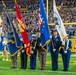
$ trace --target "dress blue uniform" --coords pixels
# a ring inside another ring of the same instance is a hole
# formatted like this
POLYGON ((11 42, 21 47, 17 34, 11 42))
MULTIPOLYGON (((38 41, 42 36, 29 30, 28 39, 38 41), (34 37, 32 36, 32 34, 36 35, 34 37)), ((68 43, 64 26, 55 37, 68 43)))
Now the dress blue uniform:
POLYGON ((33 36, 31 43, 31 47, 32 47, 31 51, 30 62, 30 69, 33 69, 33 71, 36 67, 36 59, 37 51, 36 47, 37 41, 36 36, 33 36))
POLYGON ((67 40, 65 40, 65 45, 64 46, 61 50, 62 57, 64 69, 64 71, 68 71, 70 58, 71 52, 70 48, 71 49, 72 48, 72 44, 71 41, 67 40))
POLYGON ((52 40, 50 44, 50 49, 52 61, 52 70, 57 70, 58 68, 58 50, 61 44, 61 40, 59 35, 55 36, 52 36, 52 40))

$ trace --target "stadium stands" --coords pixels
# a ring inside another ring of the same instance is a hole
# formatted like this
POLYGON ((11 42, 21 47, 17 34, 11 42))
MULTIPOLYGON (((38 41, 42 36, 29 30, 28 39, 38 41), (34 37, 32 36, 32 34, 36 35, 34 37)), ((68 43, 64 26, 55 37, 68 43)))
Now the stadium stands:
MULTIPOLYGON (((27 8, 26 12, 25 10, 21 11, 23 18, 25 22, 26 27, 28 30, 31 26, 34 31, 34 28, 36 32, 38 29, 38 23, 37 25, 38 21, 38 12, 37 12, 39 8, 39 0, 19 0, 17 1, 19 5, 19 7, 20 9, 25 8, 23 9, 27 8)), ((76 0, 66 0, 68 1, 64 0, 56 0, 57 7, 58 6, 67 6, 71 5, 72 6, 72 10, 70 6, 70 8, 66 8, 58 10, 60 15, 61 15, 61 17, 64 23, 70 23, 71 22, 72 23, 76 21, 76 7, 73 11, 73 7, 75 7, 76 5, 76 0)), ((52 4, 52 0, 48 0, 51 1, 49 3, 49 7, 48 22, 50 23, 54 23, 53 17, 52 4)), ((14 4, 13 0, 4 0, 6 5, 8 9, 14 9, 14 4)), ((15 12, 16 11, 12 10, 10 16, 14 18, 15 20, 15 12)), ((74 31, 76 28, 76 27, 73 27, 74 31)), ((0 5, 0 9, 1 8, 3 7, 0 5)), ((68 26, 65 28, 69 28, 70 27, 68 26)), ((0 4, 1 4, 3 4, 1 2, 0 0, 0 4)), ((67 30, 67 34, 68 32, 69 29, 67 30)), ((46 0, 44 1, 46 2, 46 0)), ((46 3, 44 4, 46 5, 46 3)))

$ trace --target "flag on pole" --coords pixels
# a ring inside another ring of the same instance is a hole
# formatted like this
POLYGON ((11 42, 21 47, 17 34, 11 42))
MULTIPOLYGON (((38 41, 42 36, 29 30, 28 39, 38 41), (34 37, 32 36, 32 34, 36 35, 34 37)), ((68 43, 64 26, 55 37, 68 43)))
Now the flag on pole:
POLYGON ((28 55, 32 54, 30 52, 30 41, 29 41, 27 33, 25 27, 24 22, 22 16, 18 7, 18 5, 16 1, 16 0, 15 1, 16 13, 16 17, 18 22, 18 26, 23 39, 24 45, 26 46, 26 50, 25 48, 27 55, 28 55))
POLYGON ((44 3, 44 1, 42 0, 40 0, 40 5, 39 18, 40 30, 41 36, 40 36, 42 44, 42 48, 47 51, 47 44, 48 44, 50 40, 50 36, 48 27, 48 23, 47 19, 46 14, 44 3))
POLYGON ((54 17, 54 22, 56 26, 58 32, 62 41, 63 41, 63 40, 66 36, 67 35, 66 32, 64 25, 60 16, 56 7, 56 5, 55 0, 53 0, 53 5, 54 17))
POLYGON ((6 25, 8 29, 8 41, 9 49, 11 56, 13 56, 19 52, 21 49, 22 51, 23 45, 22 47, 21 42, 16 31, 15 27, 13 25, 8 12, 6 8, 6 6, 3 1, 2 2, 5 12, 6 16, 5 14, 6 21, 6 25))

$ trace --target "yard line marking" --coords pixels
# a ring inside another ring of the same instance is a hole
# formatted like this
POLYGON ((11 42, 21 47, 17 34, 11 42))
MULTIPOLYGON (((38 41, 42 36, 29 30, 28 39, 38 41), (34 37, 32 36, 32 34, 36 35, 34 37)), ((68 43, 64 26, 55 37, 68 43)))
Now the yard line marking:
MULTIPOLYGON (((36 70, 38 69, 34 70, 34 71, 41 72, 45 72, 58 73, 63 73, 67 74, 65 73, 70 74, 76 74, 76 72, 70 72, 66 71, 68 72, 62 71, 58 71, 46 70, 36 70)), ((0 67, 2 69, 10 70, 8 69, 13 70, 22 70, 17 68, 18 69, 11 69, 7 67, 0 67)), ((26 69, 25 71, 29 70, 30 69, 26 69)), ((33 71, 32 69, 31 71, 33 71)))
POLYGON ((76 72, 70 72, 66 71, 68 72, 62 71, 53 71, 49 70, 45 70, 42 72, 46 72, 57 73, 65 73, 72 74, 76 74, 76 72))
POLYGON ((4 67, 0 67, 0 69, 9 69, 11 68, 4 67))

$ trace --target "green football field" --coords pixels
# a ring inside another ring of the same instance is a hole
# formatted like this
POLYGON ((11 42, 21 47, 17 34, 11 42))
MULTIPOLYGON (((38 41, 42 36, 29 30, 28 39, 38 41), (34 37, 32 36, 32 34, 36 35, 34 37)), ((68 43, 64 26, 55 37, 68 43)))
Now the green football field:
POLYGON ((9 60, 7 61, 2 61, 2 54, 0 54, 0 75, 76 75, 76 58, 75 54, 73 55, 72 53, 71 57, 69 69, 69 71, 67 72, 62 71, 63 69, 63 65, 61 56, 59 53, 59 60, 58 58, 59 67, 58 71, 52 71, 51 68, 51 60, 50 53, 47 54, 46 63, 46 70, 40 70, 40 65, 38 57, 37 58, 37 63, 36 70, 31 70, 29 69, 30 67, 29 68, 30 64, 30 60, 28 56, 28 62, 27 69, 23 70, 20 69, 20 56, 18 56, 18 62, 17 67, 18 65, 17 69, 10 69, 11 65, 11 61, 10 56, 9 54, 9 60))

